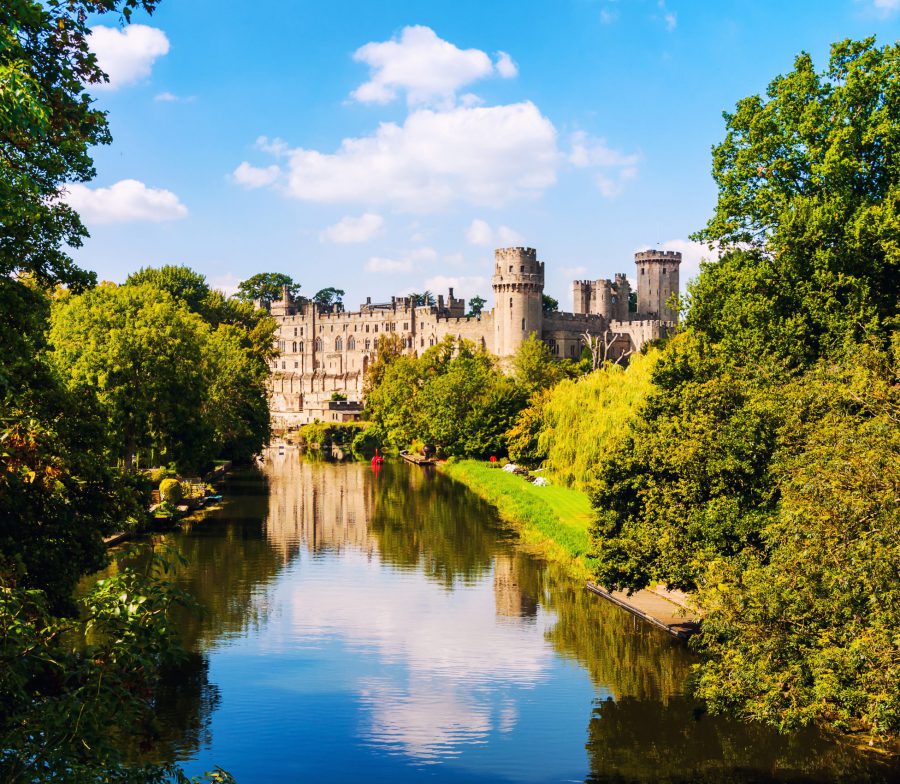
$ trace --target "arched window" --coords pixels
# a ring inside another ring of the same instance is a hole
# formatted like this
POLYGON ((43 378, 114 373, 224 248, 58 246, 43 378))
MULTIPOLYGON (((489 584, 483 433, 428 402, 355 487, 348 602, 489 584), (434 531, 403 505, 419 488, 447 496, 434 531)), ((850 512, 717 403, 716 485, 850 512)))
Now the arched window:
POLYGON ((509 299, 509 307, 512 308, 513 306, 513 299, 511 296, 509 299))
POLYGON ((278 343, 278 349, 280 353, 284 353, 285 351, 285 341, 283 340, 279 340, 278 343))
POLYGON ((297 341, 294 341, 292 345, 292 352, 294 353, 298 352, 297 351, 298 346, 297 341))
POLYGON ((299 352, 302 353, 304 352, 304 343, 301 341, 298 346, 299 348, 299 352))
POLYGON ((337 337, 335 341, 335 351, 341 351, 343 348, 343 342, 341 337, 337 337))
POLYGON ((355 350, 356 346, 355 338, 351 335, 348 339, 347 344, 347 349, 350 350, 355 350))
POLYGON ((366 339, 364 344, 365 350, 369 350, 371 346, 371 342, 370 339, 366 339))
POLYGON ((320 352, 323 350, 323 342, 321 338, 316 338, 315 341, 315 351, 320 352))

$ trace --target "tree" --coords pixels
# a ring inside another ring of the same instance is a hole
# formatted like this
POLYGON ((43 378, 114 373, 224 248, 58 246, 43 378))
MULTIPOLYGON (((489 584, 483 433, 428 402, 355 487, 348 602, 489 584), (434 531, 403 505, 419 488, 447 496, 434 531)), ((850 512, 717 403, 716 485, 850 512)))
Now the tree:
POLYGON ((477 295, 469 299, 469 311, 467 315, 470 317, 475 317, 480 316, 486 303, 485 299, 477 295))
POLYGON ((313 297, 313 301, 317 303, 322 310, 329 311, 334 310, 338 312, 343 311, 343 305, 342 298, 345 294, 345 290, 330 287, 319 290, 313 297))
POLYGON ((77 2, 23 0, 4 4, 0 12, 0 81, 5 87, 0 93, 0 148, 4 164, 0 168, 0 275, 31 274, 47 286, 62 282, 77 288, 92 284, 96 276, 77 267, 64 249, 80 247, 87 232, 76 213, 61 198, 67 183, 89 181, 94 175, 90 147, 111 142, 105 113, 93 107, 84 87, 107 81, 88 45, 87 13, 119 12, 127 22, 136 8, 152 12, 157 0, 105 0, 77 2))
POLYGON ((542 309, 544 313, 558 312, 559 301, 546 294, 542 294, 542 309))
POLYGON ((125 285, 136 286, 147 284, 167 292, 172 298, 183 302, 194 312, 202 315, 211 293, 211 289, 203 275, 192 270, 185 266, 166 265, 157 268, 149 267, 143 268, 129 275, 126 280, 125 285))
POLYGON ((427 290, 421 293, 417 293, 413 292, 408 295, 412 301, 414 306, 435 306, 435 298, 432 292, 427 290))
POLYGON ((164 292, 149 285, 117 287, 110 285, 66 297, 55 303, 51 315, 50 341, 53 347, 50 359, 71 389, 95 391, 107 421, 107 442, 114 456, 130 467, 138 453, 195 467, 212 457, 209 424, 203 416, 208 380, 203 371, 203 357, 209 329, 202 319, 164 292))
POLYGON ((522 343, 515 353, 512 361, 513 377, 528 396, 539 390, 550 387, 557 383, 564 375, 563 367, 553 359, 549 346, 535 333, 531 333, 522 343))
POLYGON ((299 294, 301 286, 293 281, 290 276, 280 273, 259 273, 239 283, 236 297, 249 304, 259 299, 264 305, 282 298, 283 290, 286 285, 291 297, 296 298, 299 294))
POLYGON ((821 354, 839 350, 847 339, 857 341, 880 330, 893 317, 900 294, 900 217, 895 206, 900 198, 900 176, 895 165, 900 120, 900 43, 878 48, 873 39, 835 43, 827 70, 816 74, 809 54, 797 56, 793 72, 772 80, 765 99, 755 94, 739 102, 735 112, 726 114, 726 139, 713 150, 713 174, 719 189, 715 214, 696 238, 729 252, 723 263, 712 265, 691 292, 688 322, 708 333, 735 360, 759 352, 789 366, 810 366, 821 354))

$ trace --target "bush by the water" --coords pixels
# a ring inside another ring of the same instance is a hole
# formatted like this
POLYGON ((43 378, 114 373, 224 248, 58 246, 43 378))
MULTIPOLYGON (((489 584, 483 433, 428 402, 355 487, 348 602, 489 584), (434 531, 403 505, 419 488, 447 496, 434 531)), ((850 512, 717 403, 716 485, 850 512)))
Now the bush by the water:
POLYGON ((183 500, 184 496, 183 488, 179 480, 172 478, 166 478, 160 483, 159 490, 161 500, 173 505, 178 505, 183 500))

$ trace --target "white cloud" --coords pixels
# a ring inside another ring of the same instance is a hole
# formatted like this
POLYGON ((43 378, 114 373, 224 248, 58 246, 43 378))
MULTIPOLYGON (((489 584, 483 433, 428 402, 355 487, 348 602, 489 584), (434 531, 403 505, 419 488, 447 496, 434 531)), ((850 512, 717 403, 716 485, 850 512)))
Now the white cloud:
POLYGON ((518 75, 518 67, 509 54, 500 50, 497 54, 496 68, 499 75, 503 78, 513 78, 518 75))
POLYGON ((618 19, 618 12, 611 9, 605 8, 600 11, 599 17, 601 24, 608 25, 612 24, 618 19))
POLYGON ((477 49, 461 49, 437 36, 431 28, 423 26, 406 26, 397 38, 382 42, 371 42, 359 48, 354 54, 354 60, 367 64, 370 69, 370 79, 351 93, 353 98, 363 103, 388 103, 404 92, 409 105, 438 102, 452 104, 457 91, 464 86, 477 80, 497 74, 504 78, 516 76, 517 67, 508 54, 499 52, 496 66, 485 52, 477 49))
POLYGON ((611 148, 603 138, 590 137, 585 131, 576 131, 571 137, 568 161, 577 168, 596 168, 601 170, 595 177, 595 182, 602 195, 608 198, 612 198, 620 193, 625 183, 636 177, 639 154, 627 153, 611 148))
POLYGON ((900 0, 873 0, 873 7, 881 16, 888 17, 900 10, 900 0))
POLYGON ((507 246, 521 246, 524 242, 523 236, 506 225, 501 225, 495 230, 485 221, 481 219, 474 219, 466 231, 466 239, 470 244, 488 247, 507 246))
POLYGON ((155 101, 160 102, 185 103, 191 103, 195 100, 195 96, 179 96, 168 91, 157 94, 154 98, 155 101))
POLYGON ((476 295, 488 298, 491 291, 490 286, 486 278, 482 276, 449 276, 439 275, 427 279, 424 284, 424 289, 434 292, 441 293, 447 292, 449 288, 454 288, 454 297, 462 297, 467 300, 476 295))
POLYGON ((96 54, 99 66, 109 77, 109 82, 90 86, 92 90, 101 89, 115 90, 121 87, 137 82, 149 76, 152 66, 156 59, 168 53, 170 47, 168 39, 162 30, 139 24, 132 24, 122 29, 102 26, 92 27, 89 42, 90 49, 96 54))
MULTIPOLYGON (((412 112, 402 125, 382 123, 373 135, 344 139, 336 153, 326 153, 305 148, 286 149, 264 140, 274 155, 287 158, 286 194, 298 199, 322 203, 390 204, 408 212, 434 212, 456 201, 488 206, 500 206, 512 200, 537 196, 554 183, 559 156, 554 125, 530 102, 488 107, 459 107, 446 111, 423 109, 412 112)), ((253 180, 252 188, 275 181, 274 167, 266 178, 244 162, 242 176, 253 180)))
POLYGON ((407 252, 396 258, 392 258, 377 256, 370 257, 365 266, 366 271, 378 273, 390 273, 411 272, 420 264, 436 261, 437 257, 436 251, 430 247, 420 247, 407 252))
POLYGON ((237 292, 238 286, 243 279, 230 272, 216 276, 208 280, 210 287, 221 292, 226 296, 231 296, 237 292))
POLYGON ((188 209, 173 192, 163 189, 151 188, 139 181, 132 179, 125 179, 105 188, 92 189, 85 185, 77 183, 68 185, 64 200, 79 213, 86 223, 105 224, 138 221, 160 222, 180 219, 188 216, 188 209))
POLYGON ((329 226, 320 233, 320 241, 342 244, 367 242, 382 232, 385 220, 379 215, 374 213, 365 213, 358 217, 346 216, 337 223, 329 226))
POLYGON ((240 164, 234 171, 232 175, 234 181, 239 184, 249 189, 254 189, 267 186, 273 184, 278 178, 281 172, 277 164, 262 168, 253 166, 245 161, 240 164))
POLYGON ((677 15, 673 12, 667 12, 664 16, 664 20, 667 30, 671 32, 676 29, 677 23, 677 15))

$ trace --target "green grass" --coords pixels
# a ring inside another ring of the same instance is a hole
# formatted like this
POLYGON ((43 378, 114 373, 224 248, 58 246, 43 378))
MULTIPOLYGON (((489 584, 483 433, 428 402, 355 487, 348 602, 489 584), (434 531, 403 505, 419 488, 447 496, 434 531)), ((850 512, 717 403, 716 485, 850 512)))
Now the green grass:
POLYGON ((579 490, 555 485, 540 487, 535 486, 519 476, 491 467, 489 463, 471 460, 441 464, 440 469, 450 477, 464 484, 475 493, 496 507, 502 518, 516 525, 525 544, 549 557, 564 563, 575 573, 582 575, 588 571, 587 558, 590 546, 589 528, 593 520, 593 512, 588 495, 579 490))

